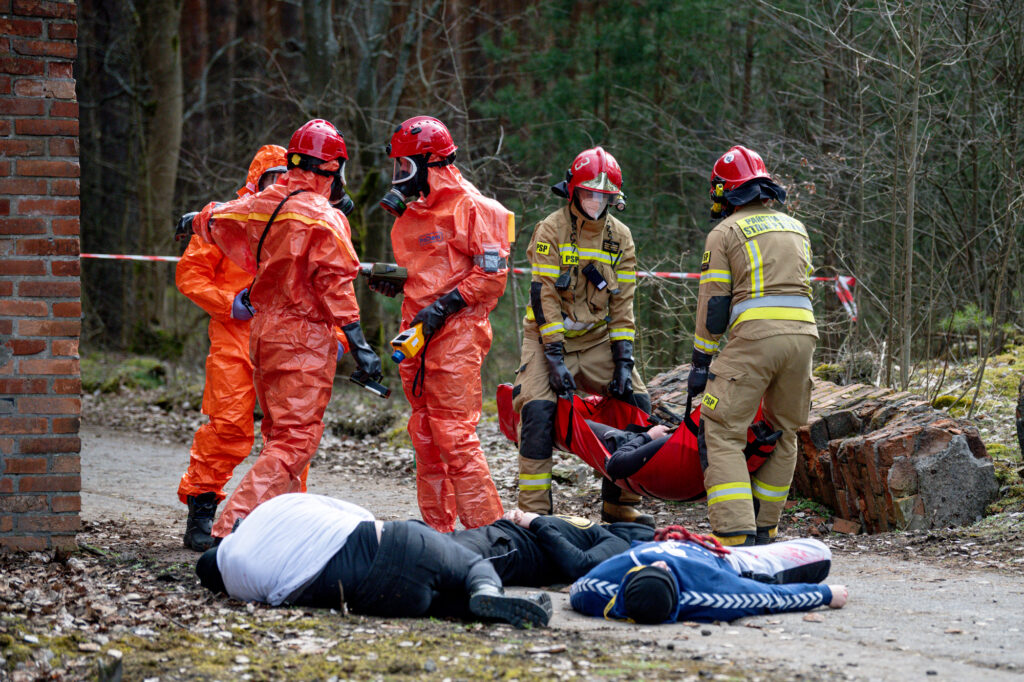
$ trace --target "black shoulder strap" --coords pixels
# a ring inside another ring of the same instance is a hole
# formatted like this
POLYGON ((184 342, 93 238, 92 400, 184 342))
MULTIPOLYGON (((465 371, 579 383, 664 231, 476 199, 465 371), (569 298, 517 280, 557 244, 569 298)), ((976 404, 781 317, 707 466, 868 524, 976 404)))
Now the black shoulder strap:
POLYGON ((309 190, 299 189, 300 190, 295 190, 282 199, 282 200, 271 215, 258 243, 256 258, 256 263, 257 271, 259 266, 261 257, 262 246, 271 226, 275 220, 286 201, 293 196, 309 190))
POLYGON ((691 417, 692 403, 693 396, 688 393, 687 398, 685 414, 683 421, 688 430, 696 437, 698 433, 698 426, 691 417))

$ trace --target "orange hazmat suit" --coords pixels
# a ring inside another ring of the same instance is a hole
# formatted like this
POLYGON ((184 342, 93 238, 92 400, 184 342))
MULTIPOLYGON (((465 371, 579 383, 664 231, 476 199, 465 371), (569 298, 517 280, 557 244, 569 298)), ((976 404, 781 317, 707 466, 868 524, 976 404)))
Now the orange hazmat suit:
POLYGON ((257 397, 265 415, 261 427, 265 444, 260 456, 229 499, 212 532, 215 537, 226 537, 235 522, 268 498, 301 490, 300 474, 306 469, 320 442, 324 427, 323 416, 331 394, 336 365, 337 338, 333 329, 360 320, 352 283, 360 265, 352 245, 348 220, 328 202, 332 179, 295 167, 263 192, 220 205, 209 205, 194 219, 193 228, 201 237, 218 245, 231 260, 256 277, 249 296, 256 313, 252 325, 251 348, 257 397), (281 206, 275 220, 263 236, 272 213, 281 206))
POLYGON ((408 269, 402 308, 403 329, 407 328, 417 313, 457 287, 467 306, 448 318, 419 356, 401 363, 400 372, 406 396, 412 407, 408 430, 416 452, 417 498, 424 521, 440 532, 452 532, 457 516, 468 529, 488 524, 500 518, 503 510, 476 432, 482 404, 481 367, 493 339, 488 317, 505 289, 509 251, 508 220, 510 212, 495 201, 485 197, 451 165, 429 169, 430 193, 424 198, 411 202, 394 224, 391 235, 396 264, 408 269), (412 390, 422 355, 425 366, 421 392, 412 390), (485 264, 485 253, 500 256, 501 266, 485 264))
MULTIPOLYGON (((188 467, 181 479, 178 490, 179 499, 186 504, 187 497, 216 492, 218 504, 225 496, 223 490, 237 465, 249 455, 253 444, 253 411, 256 398, 249 347, 251 321, 231 318, 232 304, 237 293, 250 286, 252 276, 230 261, 218 247, 194 236, 190 241, 176 268, 176 283, 178 290, 211 316, 208 328, 210 347, 207 358, 202 410, 211 420, 198 429, 193 439, 188 467)), ((275 145, 265 145, 258 150, 249 167, 246 186, 238 191, 239 196, 252 194, 260 176, 270 168, 286 165, 285 148, 275 145)))

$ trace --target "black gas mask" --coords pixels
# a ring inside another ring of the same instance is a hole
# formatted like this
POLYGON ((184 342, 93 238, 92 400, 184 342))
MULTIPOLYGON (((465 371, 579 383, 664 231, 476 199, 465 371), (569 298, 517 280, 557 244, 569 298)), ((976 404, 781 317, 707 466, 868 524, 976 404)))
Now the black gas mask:
POLYGON ((427 154, 394 158, 392 186, 380 201, 380 206, 396 217, 400 217, 405 212, 408 203, 429 194, 428 169, 427 154))

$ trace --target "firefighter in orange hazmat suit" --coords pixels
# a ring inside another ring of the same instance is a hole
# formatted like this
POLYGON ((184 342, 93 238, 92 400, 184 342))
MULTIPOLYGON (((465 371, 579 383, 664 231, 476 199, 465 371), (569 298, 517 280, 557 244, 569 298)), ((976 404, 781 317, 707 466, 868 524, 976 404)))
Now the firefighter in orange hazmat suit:
MULTIPOLYGON (((394 160, 393 186, 380 204, 397 217, 391 233, 395 262, 409 271, 403 290, 402 329, 422 322, 427 346, 415 357, 401 363, 400 372, 406 395, 412 407, 408 430, 416 452, 417 498, 424 521, 440 532, 452 532, 457 516, 468 529, 495 522, 504 512, 476 433, 482 403, 481 366, 493 340, 488 317, 505 288, 513 214, 494 200, 484 197, 453 165, 456 147, 446 126, 432 117, 418 116, 403 122, 393 135, 387 152, 394 160)), ((397 291, 383 284, 374 289, 393 296, 397 291)))
MULTIPOLYGON (((252 276, 230 261, 218 247, 197 237, 191 239, 176 268, 176 283, 178 290, 210 315, 208 330, 210 347, 206 362, 205 386, 202 410, 211 420, 198 429, 193 439, 188 467, 181 479, 178 490, 179 498, 189 509, 184 538, 184 547, 204 552, 214 543, 210 534, 218 505, 225 497, 223 487, 230 479, 236 466, 249 455, 253 444, 253 412, 256 396, 252 380, 253 368, 249 355, 250 311, 239 303, 252 280, 252 276)), ((252 194, 269 185, 285 170, 286 150, 278 145, 265 145, 258 150, 250 165, 245 186, 238 191, 239 198, 252 194)))
POLYGON ((301 489, 300 475, 316 452, 323 430, 323 415, 331 394, 336 365, 337 341, 332 330, 337 325, 344 333, 362 379, 380 379, 381 362, 363 337, 352 282, 357 275, 359 262, 352 245, 349 225, 342 211, 334 207, 344 201, 344 165, 347 155, 344 139, 328 121, 314 119, 295 131, 288 146, 287 171, 277 183, 262 192, 220 205, 210 204, 192 222, 192 228, 203 238, 218 245, 230 259, 255 276, 249 298, 255 311, 250 345, 256 391, 264 416, 261 427, 265 445, 258 459, 236 489, 213 528, 213 537, 226 537, 235 522, 268 498, 301 489))

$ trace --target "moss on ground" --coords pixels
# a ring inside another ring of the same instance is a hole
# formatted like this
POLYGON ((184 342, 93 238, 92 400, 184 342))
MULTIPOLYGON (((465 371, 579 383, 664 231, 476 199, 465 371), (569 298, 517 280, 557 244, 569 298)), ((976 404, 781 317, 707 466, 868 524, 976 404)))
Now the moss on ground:
POLYGON ((647 647, 637 652, 621 641, 615 646, 580 633, 546 631, 534 632, 433 620, 387 620, 340 616, 332 612, 316 612, 297 619, 259 620, 277 610, 267 609, 254 616, 239 610, 226 615, 214 633, 207 627, 185 629, 168 624, 153 627, 154 635, 145 638, 126 632, 111 635, 99 652, 82 653, 78 647, 89 640, 83 633, 53 636, 39 635, 37 642, 25 643, 19 628, 12 634, 0 634, 8 670, 46 648, 53 652, 52 667, 64 665, 90 672, 109 665, 115 649, 121 655, 124 679, 161 679, 322 680, 334 677, 362 679, 418 679, 431 673, 455 679, 547 680, 557 677, 624 679, 673 679, 703 671, 720 679, 748 679, 732 666, 681 657, 669 649, 647 647))

